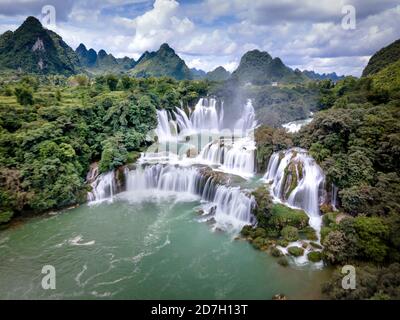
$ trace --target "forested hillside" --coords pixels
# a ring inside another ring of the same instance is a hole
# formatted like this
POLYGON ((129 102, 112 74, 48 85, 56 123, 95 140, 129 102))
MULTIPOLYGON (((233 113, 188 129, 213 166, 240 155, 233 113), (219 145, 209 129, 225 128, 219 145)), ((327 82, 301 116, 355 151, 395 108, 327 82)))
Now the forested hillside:
POLYGON ((9 221, 13 215, 32 212, 40 212, 72 205, 86 200, 87 187, 85 180, 90 163, 98 160, 100 171, 104 172, 136 159, 140 150, 150 142, 145 138, 149 131, 157 126, 156 108, 173 108, 182 101, 186 104, 193 104, 199 97, 207 93, 207 84, 202 82, 177 82, 171 79, 136 79, 127 77, 103 76, 92 80, 82 75, 66 78, 61 76, 47 77, 25 76, 19 79, 11 78, 1 80, 0 103, 0 224, 9 221))
POLYGON ((344 290, 337 284, 340 280, 339 273, 333 278, 332 282, 326 285, 324 290, 331 298, 362 299, 400 299, 398 268, 400 260, 400 138, 400 93, 398 85, 386 72, 395 75, 399 73, 399 63, 393 63, 373 75, 359 79, 347 78, 325 90, 320 99, 320 107, 325 110, 317 114, 311 124, 303 128, 296 140, 299 145, 308 149, 325 171, 329 183, 338 187, 339 212, 330 212, 332 208, 325 208, 324 225, 321 232, 324 256, 326 261, 334 265, 352 264, 359 266, 358 281, 361 285, 351 291, 344 290))

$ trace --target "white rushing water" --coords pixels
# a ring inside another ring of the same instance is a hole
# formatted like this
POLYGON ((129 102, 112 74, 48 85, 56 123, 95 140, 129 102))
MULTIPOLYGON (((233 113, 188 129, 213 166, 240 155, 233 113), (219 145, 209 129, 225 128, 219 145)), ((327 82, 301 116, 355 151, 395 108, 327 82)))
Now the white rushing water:
POLYGON ((126 170, 126 179, 127 193, 131 193, 137 195, 141 193, 146 196, 153 197, 158 197, 166 194, 175 196, 179 200, 191 199, 187 195, 196 195, 202 200, 207 202, 203 207, 204 213, 216 221, 215 227, 229 231, 231 230, 240 231, 244 225, 251 224, 255 222, 251 212, 254 201, 253 197, 245 195, 238 187, 230 187, 218 184, 212 177, 207 177, 196 168, 194 167, 183 168, 175 165, 169 165, 155 164, 157 165, 142 166, 134 170, 126 170))
POLYGON ((264 179, 271 184, 270 190, 275 199, 294 207, 302 209, 307 213, 310 219, 309 223, 319 234, 321 226, 321 219, 319 206, 323 203, 325 196, 324 188, 325 176, 322 170, 311 156, 310 157, 304 149, 294 148, 286 151, 278 152, 274 153, 270 158, 267 170, 264 179))
POLYGON ((116 189, 116 185, 115 174, 113 170, 108 172, 100 175, 96 177, 92 183, 90 184, 92 189, 88 194, 87 198, 89 202, 93 203, 100 202, 107 200, 112 201, 113 197, 116 193, 117 187, 116 189))
MULTIPOLYGON (((233 124, 234 132, 224 131, 223 126, 224 107, 222 101, 218 110, 216 98, 200 98, 189 117, 183 109, 178 108, 174 111, 157 110, 158 124, 156 131, 158 138, 158 143, 155 150, 151 149, 144 153, 138 161, 136 170, 125 170, 125 191, 123 196, 129 200, 146 197, 155 198, 173 196, 179 201, 193 200, 193 195, 202 201, 203 219, 215 219, 215 227, 220 229, 240 231, 244 225, 256 223, 252 215, 253 197, 245 194, 239 187, 232 187, 219 184, 209 175, 205 174, 197 165, 209 166, 216 170, 245 177, 251 177, 255 170, 255 143, 251 134, 256 125, 254 109, 249 99, 242 110, 242 116, 233 124), (197 143, 199 138, 209 140, 205 143, 197 143), (188 141, 189 135, 194 135, 194 141, 188 141), (198 153, 195 149, 191 154, 192 149, 200 146, 198 153)), ((116 192, 116 178, 113 171, 99 176, 92 183, 92 191, 88 196, 89 201, 96 202, 112 199, 116 192)))
POLYGON ((312 122, 313 118, 313 114, 311 111, 310 116, 310 117, 306 119, 298 120, 286 123, 281 126, 286 129, 286 131, 290 133, 294 133, 299 132, 302 127, 312 122))
POLYGON ((186 114, 185 111, 179 108, 176 108, 175 116, 177 124, 177 126, 181 135, 188 135, 193 133, 194 131, 193 126, 190 120, 186 114))
POLYGON ((254 109, 250 98, 241 110, 242 114, 238 120, 234 121, 230 128, 223 128, 224 118, 224 106, 223 101, 217 109, 217 100, 213 98, 200 98, 189 118, 184 110, 177 108, 173 111, 158 110, 158 126, 156 130, 159 144, 154 146, 156 150, 150 150, 143 154, 139 163, 159 163, 179 164, 184 167, 196 164, 212 165, 214 169, 248 178, 254 175, 255 167, 255 144, 253 136, 256 125, 254 109))
POLYGON ((235 125, 235 131, 237 131, 242 132, 242 136, 247 136, 249 132, 247 131, 254 129, 257 125, 257 123, 255 119, 256 118, 254 108, 250 99, 249 98, 243 108, 242 115, 236 122, 235 125))
POLYGON ((210 131, 219 132, 220 128, 220 124, 222 120, 223 116, 223 111, 219 115, 216 106, 217 102, 215 98, 204 99, 206 98, 201 98, 195 107, 193 112, 190 117, 191 122, 194 129, 198 132, 206 131, 210 131))
POLYGON ((219 114, 216 107, 217 103, 216 99, 212 98, 201 98, 194 108, 189 118, 183 109, 177 107, 174 111, 161 110, 157 110, 158 124, 156 130, 156 134, 159 142, 176 141, 188 135, 203 132, 213 132, 215 133, 220 131, 220 125, 223 120, 223 105, 219 114))
POLYGON ((221 139, 210 143, 203 148, 197 159, 199 162, 211 165, 219 165, 218 170, 244 177, 250 177, 254 174, 255 168, 255 141, 249 138, 241 138, 239 139, 221 139))
POLYGON ((156 129, 156 133, 159 141, 175 141, 184 138, 188 135, 199 133, 220 133, 224 130, 231 130, 235 136, 246 137, 252 129, 256 127, 255 113, 251 99, 247 100, 246 104, 242 108, 240 117, 228 128, 224 128, 224 104, 222 100, 218 109, 216 98, 200 98, 198 102, 192 111, 189 110, 190 116, 182 109, 177 107, 174 111, 161 110, 157 110, 158 121, 158 125, 156 129))
POLYGON ((176 124, 174 121, 170 121, 169 118, 168 112, 165 110, 157 110, 158 125, 156 129, 156 133, 159 140, 160 141, 169 141, 175 139, 176 139, 177 133, 177 129, 176 124))
MULTIPOLYGON (((142 165, 133 170, 125 169, 125 192, 118 194, 118 196, 126 200, 135 202, 147 199, 162 199, 173 196, 178 201, 191 201, 200 199, 204 202, 202 206, 203 216, 203 220, 213 219, 215 222, 214 227, 227 231, 232 231, 239 232, 244 225, 254 224, 255 220, 252 214, 252 208, 254 204, 254 198, 243 193, 239 187, 230 187, 219 184, 211 177, 201 172, 200 168, 194 167, 182 167, 175 165, 152 164, 154 165, 142 165)), ((115 173, 111 171, 106 174, 99 175, 92 185, 93 191, 89 193, 88 200, 93 204, 107 200, 112 201, 115 194, 116 187, 115 173)))

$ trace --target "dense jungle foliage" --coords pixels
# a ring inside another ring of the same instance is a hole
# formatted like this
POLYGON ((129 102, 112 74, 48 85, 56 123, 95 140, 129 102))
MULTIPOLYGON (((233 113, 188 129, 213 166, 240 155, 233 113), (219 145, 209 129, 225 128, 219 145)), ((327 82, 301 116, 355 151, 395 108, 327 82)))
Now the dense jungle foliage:
POLYGON ((0 91, 0 224, 9 221, 13 215, 31 212, 33 213, 70 206, 85 200, 87 189, 85 179, 91 162, 98 161, 101 173, 107 171, 135 159, 137 152, 150 143, 148 132, 157 126, 156 108, 173 108, 182 101, 185 105, 192 104, 201 96, 207 93, 209 83, 200 81, 178 81, 167 78, 159 78, 137 79, 126 76, 118 77, 111 75, 90 79, 84 75, 79 75, 68 78, 61 76, 14 76, 2 77, 0 91))
POLYGON ((325 208, 324 225, 321 232, 324 258, 329 264, 337 265, 354 264, 360 271, 360 285, 351 293, 339 289, 338 277, 334 277, 331 283, 327 284, 324 289, 326 294, 332 298, 361 298, 382 299, 399 297, 398 289, 392 289, 395 284, 385 287, 387 280, 393 278, 398 284, 398 280, 392 270, 397 270, 400 259, 400 142, 400 89, 386 77, 385 81, 386 85, 382 86, 377 72, 376 76, 357 79, 350 77, 340 81, 335 85, 327 81, 318 104, 323 111, 317 114, 311 124, 303 128, 294 139, 295 144, 308 149, 310 153, 322 167, 327 176, 328 185, 333 184, 338 187, 339 212, 329 213, 329 208, 325 208), (371 284, 366 283, 367 279, 371 284))

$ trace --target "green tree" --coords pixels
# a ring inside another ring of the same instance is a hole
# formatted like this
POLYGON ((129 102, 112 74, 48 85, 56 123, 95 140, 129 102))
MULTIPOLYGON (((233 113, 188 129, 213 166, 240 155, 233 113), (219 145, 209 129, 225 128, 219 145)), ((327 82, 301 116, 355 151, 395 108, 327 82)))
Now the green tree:
POLYGON ((354 227, 356 231, 359 238, 360 247, 362 252, 362 256, 369 261, 382 262, 385 258, 388 251, 388 247, 386 241, 389 235, 389 229, 379 217, 371 217, 359 216, 354 219, 354 227))
POLYGON ((123 143, 123 138, 121 134, 117 134, 117 135, 109 138, 104 141, 103 146, 103 150, 101 155, 101 159, 99 165, 99 169, 101 173, 106 172, 124 164, 128 156, 128 153, 123 143))
POLYGON ((118 78, 116 76, 112 75, 108 75, 106 78, 106 82, 108 86, 111 91, 115 91, 117 88, 118 82, 118 78))
POLYGON ((34 101, 33 100, 33 91, 30 87, 24 86, 18 86, 17 88, 16 86, 14 93, 17 99, 18 103, 25 106, 28 105, 33 105, 34 101))

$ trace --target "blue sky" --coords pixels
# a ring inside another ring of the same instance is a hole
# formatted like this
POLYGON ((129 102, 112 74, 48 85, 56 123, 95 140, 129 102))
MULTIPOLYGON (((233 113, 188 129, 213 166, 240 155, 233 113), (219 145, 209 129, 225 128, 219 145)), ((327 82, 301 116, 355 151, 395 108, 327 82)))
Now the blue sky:
POLYGON ((359 76, 370 56, 379 49, 400 38, 400 0, 394 0, 280 0, 136 0, 132 1, 122 0, 0 0, 0 32, 16 29, 29 14, 40 18, 43 5, 53 5, 56 9, 56 20, 55 31, 59 33, 69 45, 75 48, 82 42, 88 47, 97 50, 104 49, 118 57, 129 56, 137 59, 145 50, 157 50, 162 43, 168 42, 187 63, 190 67, 194 67, 209 71, 220 65, 231 71, 236 68, 242 55, 248 50, 257 49, 269 52, 272 56, 281 58, 285 63, 293 68, 313 70, 320 72, 336 72, 340 74, 351 74, 359 76), (349 4, 355 8, 356 24, 355 29, 347 30, 342 27, 342 7, 349 4))

